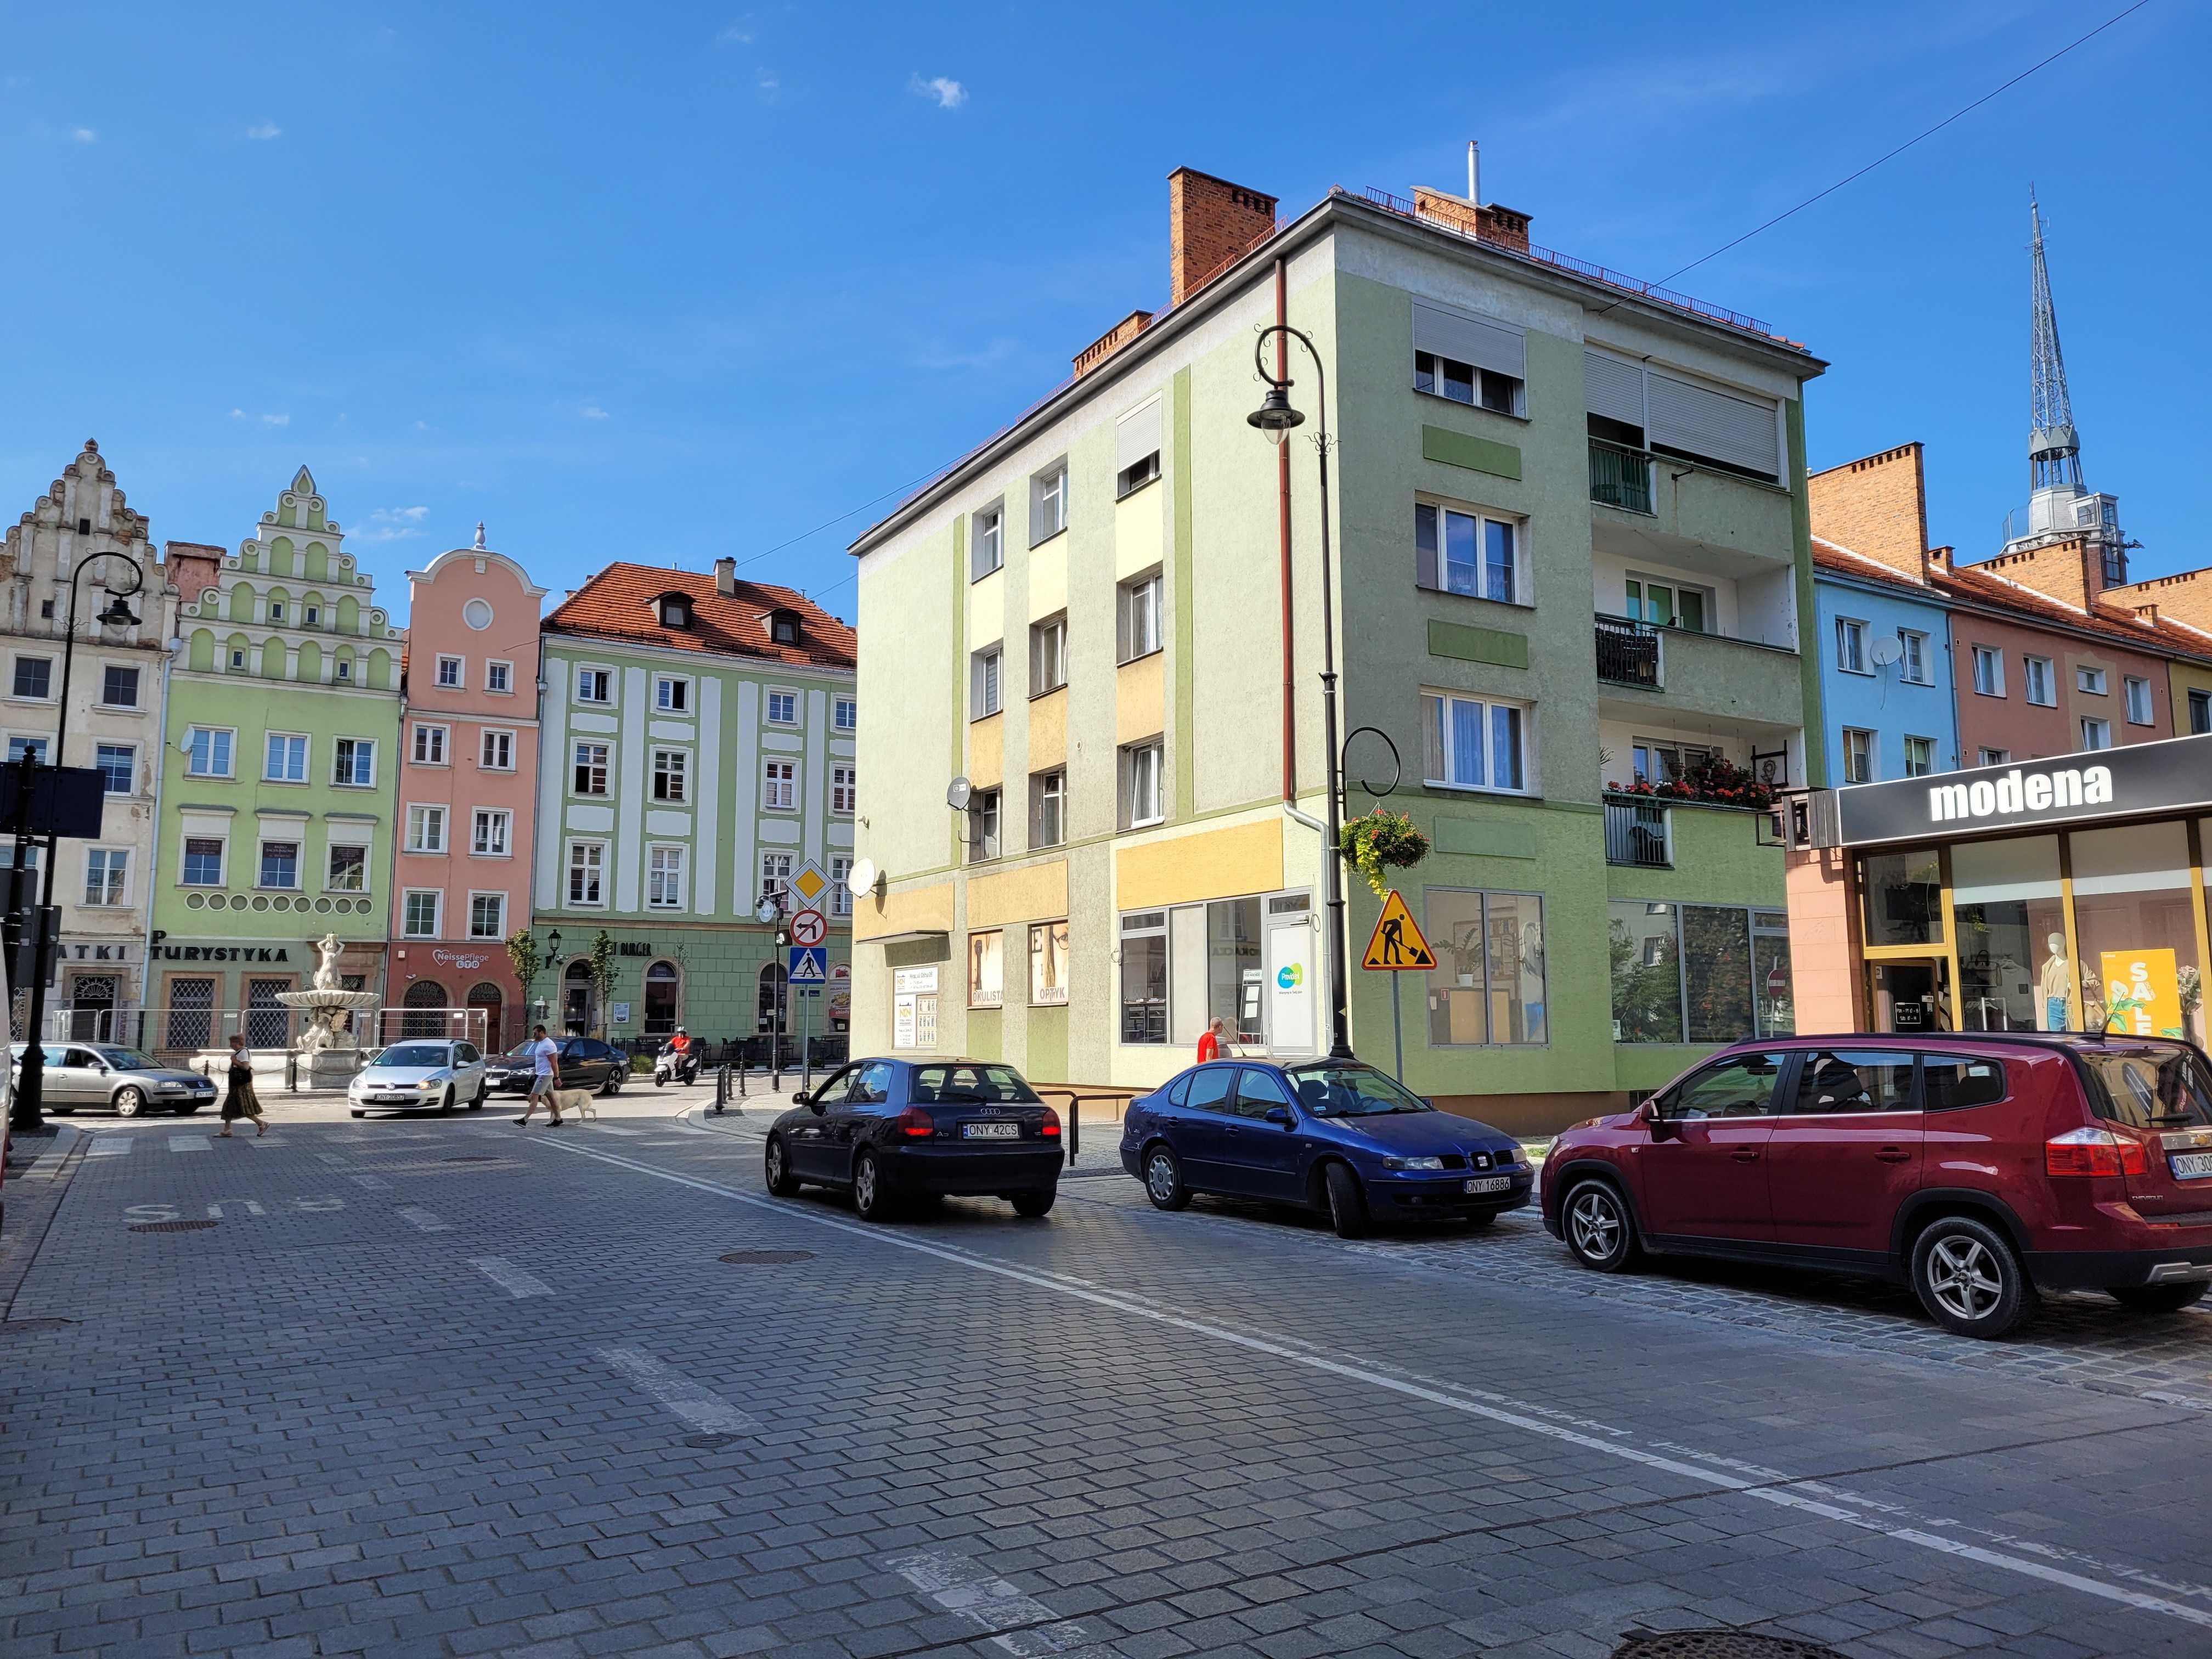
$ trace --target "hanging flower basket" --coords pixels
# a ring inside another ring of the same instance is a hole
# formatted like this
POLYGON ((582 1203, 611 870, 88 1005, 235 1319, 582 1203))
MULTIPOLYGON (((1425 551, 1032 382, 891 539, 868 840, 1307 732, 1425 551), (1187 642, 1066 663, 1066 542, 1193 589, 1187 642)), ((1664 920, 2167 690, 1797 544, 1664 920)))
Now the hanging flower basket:
POLYGON ((1606 793, 1611 796, 1665 800, 1674 799, 1759 811, 1771 810, 1775 791, 1751 772, 1717 754, 1692 763, 1678 780, 1661 782, 1638 781, 1607 787, 1606 793))
POLYGON ((1354 864, 1378 898, 1386 896, 1389 890, 1383 873, 1386 869, 1410 869, 1423 860, 1431 850, 1431 842, 1406 814, 1378 808, 1344 823, 1340 828, 1340 852, 1354 864))

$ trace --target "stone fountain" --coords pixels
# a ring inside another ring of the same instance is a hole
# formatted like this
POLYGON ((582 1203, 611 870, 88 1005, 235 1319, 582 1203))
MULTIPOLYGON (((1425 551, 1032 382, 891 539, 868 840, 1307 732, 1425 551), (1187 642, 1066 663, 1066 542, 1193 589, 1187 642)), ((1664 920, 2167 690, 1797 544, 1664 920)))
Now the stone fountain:
POLYGON ((307 1012, 307 1024, 295 1046, 308 1061, 307 1087, 340 1086, 362 1069, 362 1057, 353 1017, 354 1012, 375 1006, 380 1000, 376 992, 344 990, 337 966, 344 946, 332 933, 314 944, 321 959, 308 989, 276 994, 280 1003, 307 1012))

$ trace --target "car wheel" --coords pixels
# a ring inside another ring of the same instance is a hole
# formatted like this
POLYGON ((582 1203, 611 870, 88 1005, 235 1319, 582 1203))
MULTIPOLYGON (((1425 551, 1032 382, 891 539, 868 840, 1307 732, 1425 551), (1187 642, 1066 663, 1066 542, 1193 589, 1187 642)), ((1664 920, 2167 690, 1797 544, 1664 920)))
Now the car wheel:
POLYGON ((1358 1176, 1346 1164, 1332 1162, 1324 1168, 1324 1184, 1328 1212, 1336 1236, 1346 1240, 1364 1237, 1369 1227, 1368 1210, 1358 1176))
POLYGON ((127 1085, 118 1091, 113 1098, 114 1109, 119 1116, 127 1118, 137 1116, 145 1109, 146 1099, 144 1092, 137 1087, 127 1085))
POLYGON ((72 1106, 58 1106, 47 1104, 41 1107, 46 1115, 62 1117, 67 1117, 74 1115, 76 1109, 72 1106))
POLYGON ((1466 1224, 1471 1229, 1486 1228, 1495 1222, 1498 1213, 1495 1212, 1481 1212, 1470 1214, 1464 1218, 1466 1224))
POLYGON ((1144 1180, 1148 1198, 1156 1208, 1166 1212, 1180 1211, 1188 1205, 1192 1194, 1183 1182, 1179 1160, 1171 1149, 1164 1144, 1155 1144, 1145 1153, 1144 1180))
POLYGON ((437 1109, 439 1115, 442 1116, 450 1115, 454 1109, 454 1091, 450 1085, 441 1097, 437 1109))
POLYGON ((889 1196, 884 1186, 878 1162, 872 1151, 863 1149, 855 1159, 853 1178, 853 1197, 856 1213, 864 1220, 873 1222, 886 1219, 889 1210, 889 1196))
POLYGON ((619 1094, 622 1085, 622 1072, 618 1066, 610 1070, 608 1077, 600 1091, 602 1097, 611 1097, 619 1094))
POLYGON ((198 1113, 204 1103, 194 1101, 179 1105, 176 1109, 177 1115, 189 1115, 198 1113))
POLYGON ((2203 1299, 2212 1288, 2212 1283, 2200 1282, 2110 1287, 2106 1291, 2126 1309, 2141 1313, 2172 1313, 2189 1308, 2203 1299))
POLYGON ((366 1115, 365 1110, 356 1109, 350 1111, 350 1116, 355 1119, 363 1119, 366 1115))
POLYGON ((1056 1197, 1056 1188, 1047 1188, 1042 1190, 1014 1194, 1010 1200, 1018 1215, 1029 1218, 1042 1218, 1052 1209, 1056 1197))
POLYGON ((1936 1322, 1954 1334, 1985 1339, 1999 1337, 2014 1329, 2035 1310, 2037 1297, 2008 1242, 1990 1224, 1969 1216, 1948 1216, 1934 1222, 1916 1239, 1911 1263, 1912 1287, 1924 1309, 1936 1322))
POLYGON ((1562 1210, 1563 1232, 1571 1255, 1580 1265, 1603 1273, 1620 1272, 1632 1264, 1640 1251, 1626 1201, 1617 1189, 1604 1181, 1587 1180, 1568 1194, 1562 1210))
POLYGON ((772 1136, 768 1140, 764 1157, 765 1182, 769 1193, 779 1197, 796 1196, 802 1184, 791 1171, 785 1146, 781 1138, 772 1136))
POLYGON ((470 1103, 467 1110, 478 1111, 483 1109, 489 1091, 488 1084, 480 1083, 470 1103))

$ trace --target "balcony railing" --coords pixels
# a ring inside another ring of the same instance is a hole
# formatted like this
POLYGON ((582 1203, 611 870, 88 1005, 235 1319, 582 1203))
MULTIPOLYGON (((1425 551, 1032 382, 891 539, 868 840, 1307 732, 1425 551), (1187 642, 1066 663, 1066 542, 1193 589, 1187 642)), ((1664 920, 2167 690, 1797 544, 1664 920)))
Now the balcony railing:
POLYGON ((1597 677, 1601 682, 1656 690, 1662 686, 1660 630, 1652 624, 1599 613, 1594 620, 1597 677))
POLYGON ((1609 865, 1650 868, 1670 868, 1668 808, 1640 802, 1607 802, 1604 805, 1606 860, 1609 865))
POLYGON ((1650 457, 1645 452, 1592 436, 1589 441, 1590 498, 1594 502, 1646 514, 1654 514, 1650 457))

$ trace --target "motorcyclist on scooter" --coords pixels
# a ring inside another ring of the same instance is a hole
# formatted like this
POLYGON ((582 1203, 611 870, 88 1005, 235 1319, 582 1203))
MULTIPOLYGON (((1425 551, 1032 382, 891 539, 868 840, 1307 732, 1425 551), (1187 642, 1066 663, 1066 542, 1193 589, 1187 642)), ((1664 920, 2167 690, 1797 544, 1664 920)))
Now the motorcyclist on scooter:
POLYGON ((678 1025, 668 1046, 679 1077, 683 1082, 688 1084, 696 1080, 699 1062, 685 1028, 678 1025))

